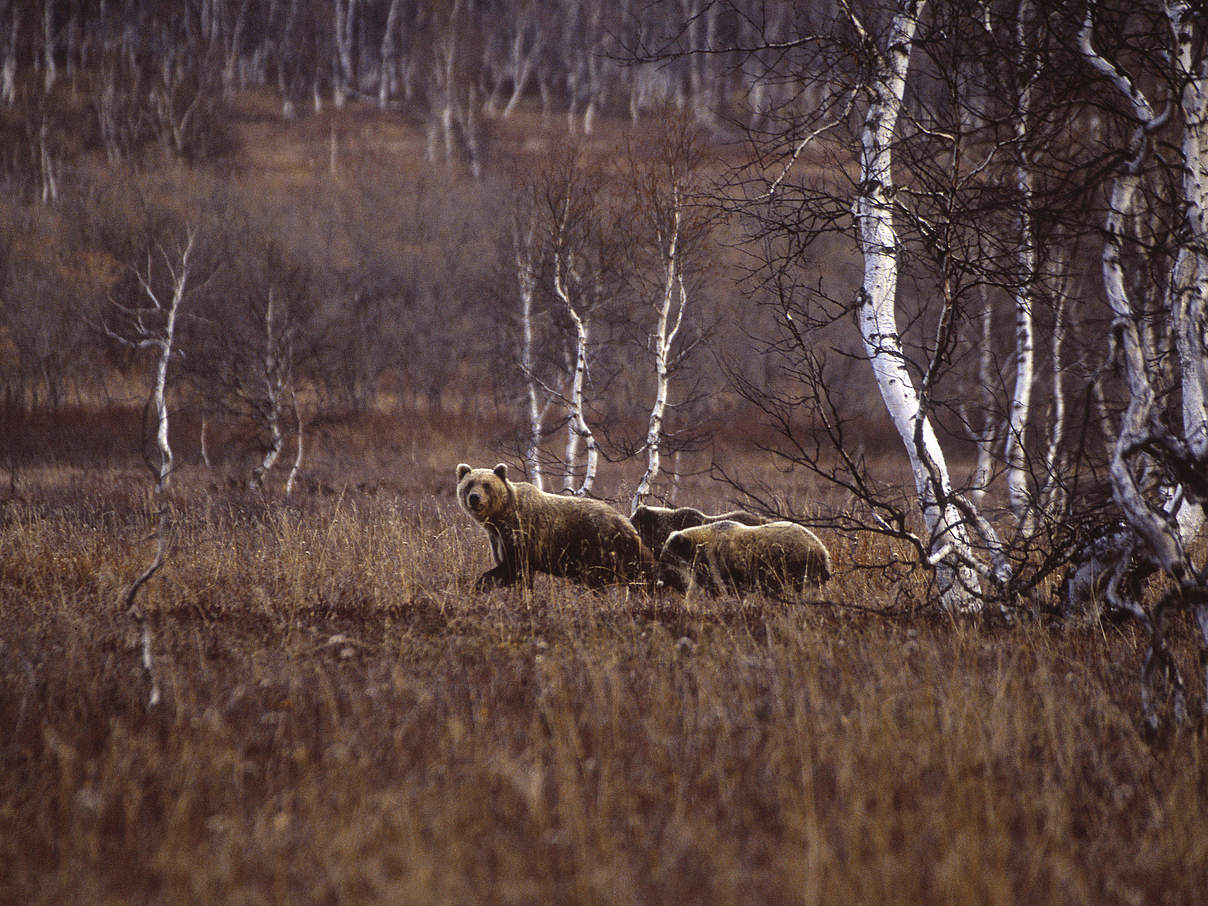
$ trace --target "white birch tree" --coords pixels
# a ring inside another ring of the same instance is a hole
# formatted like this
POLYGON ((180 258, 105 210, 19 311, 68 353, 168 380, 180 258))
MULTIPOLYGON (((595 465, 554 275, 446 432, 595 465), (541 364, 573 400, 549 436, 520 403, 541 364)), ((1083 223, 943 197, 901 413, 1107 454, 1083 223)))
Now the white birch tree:
POLYGON ((537 248, 535 239, 536 217, 533 213, 524 224, 519 216, 513 222, 513 246, 518 292, 520 298, 521 336, 520 365, 525 383, 527 426, 527 437, 523 451, 527 478, 540 489, 544 489, 540 449, 544 433, 544 416, 549 403, 541 404, 539 383, 535 368, 535 351, 534 306, 538 280, 537 248))
POLYGON ((572 297, 572 291, 568 286, 582 286, 582 278, 575 270, 573 253, 568 253, 563 244, 565 221, 559 227, 553 258, 553 287, 556 297, 562 302, 574 328, 575 345, 573 373, 568 403, 566 447, 564 457, 564 490, 572 492, 577 496, 584 496, 592 491, 598 467, 599 449, 595 435, 587 421, 585 407, 585 389, 588 377, 589 333, 589 312, 572 297), (575 469, 581 444, 586 450, 583 478, 576 489, 575 485, 575 469))
POLYGON ((269 234, 262 224, 249 223, 228 233, 225 257, 229 262, 217 292, 212 316, 202 323, 191 369, 207 397, 224 408, 249 430, 258 453, 245 482, 249 490, 263 490, 286 449, 290 434, 296 442, 292 479, 296 482, 304 446, 304 420, 299 400, 299 380, 305 380, 307 364, 315 361, 321 331, 316 319, 314 274, 306 263, 269 234))
MULTIPOLYGON (((275 308, 275 289, 270 285, 266 295, 263 318, 264 342, 260 373, 262 393, 258 401, 261 418, 268 432, 268 442, 261 460, 254 469, 248 487, 253 490, 261 490, 266 476, 276 463, 282 451, 285 441, 281 423, 284 413, 285 397, 292 393, 292 340, 289 334, 289 324, 281 324, 275 308)), ((300 418, 297 449, 301 450, 300 418)), ((295 417, 297 412, 295 395, 295 417)))
POLYGON ((1034 294, 1037 266, 1037 256, 1031 209, 1034 192, 1034 173, 1028 151, 1029 123, 1033 85, 1037 70, 1034 54, 1030 49, 1029 27, 1032 14, 1030 1, 1021 0, 1016 9, 1015 24, 1016 64, 1014 69, 1019 85, 1013 116, 1018 242, 1018 272, 1015 293, 1015 381, 1008 417, 1005 454, 1007 491, 1010 507, 1022 531, 1029 531, 1032 523, 1032 502, 1029 486, 1030 471, 1027 467, 1025 444, 1031 410, 1035 354, 1034 343, 1034 294))
POLYGON ((174 460, 169 431, 168 378, 170 362, 176 353, 177 332, 186 296, 194 289, 193 255, 197 233, 191 226, 186 231, 182 247, 171 253, 161 244, 157 246, 159 266, 154 252, 148 251, 145 262, 134 274, 142 300, 142 304, 129 304, 111 299, 115 314, 112 321, 104 324, 105 333, 118 342, 133 349, 150 350, 155 354, 149 411, 154 417, 156 458, 150 462, 155 478, 153 490, 156 506, 156 551, 151 563, 135 580, 127 591, 124 602, 127 613, 135 620, 140 633, 142 665, 150 686, 148 705, 152 708, 159 703, 161 695, 154 667, 150 630, 145 613, 137 602, 139 591, 162 567, 166 556, 170 531, 170 505, 167 496, 173 472, 174 460), (167 274, 166 284, 157 277, 161 267, 167 274))
MULTIPOLYGON (((896 312, 898 269, 893 193, 893 147, 910 61, 913 37, 926 0, 898 0, 882 47, 877 50, 878 65, 868 85, 869 99, 861 141, 859 189, 853 204, 860 249, 864 262, 864 275, 857 308, 858 327, 883 403, 905 447, 910 463, 928 534, 928 560, 935 566, 941 600, 948 609, 957 613, 980 609, 980 578, 972 566, 976 559, 966 523, 956 503, 943 451, 905 363, 896 312)), ((861 33, 866 33, 858 18, 851 14, 852 25, 861 33)))
POLYGON ((511 91, 499 115, 506 118, 512 115, 532 81, 540 56, 545 48, 547 23, 542 20, 549 12, 534 0, 528 0, 503 21, 505 39, 501 64, 501 73, 511 84, 511 91))
POLYGON ((354 90, 356 77, 353 54, 356 33, 358 0, 333 0, 332 9, 332 28, 334 55, 332 70, 333 82, 332 87, 334 107, 338 110, 343 108, 350 93, 354 90))
POLYGON ((546 392, 554 394, 566 409, 566 442, 563 457, 563 491, 580 496, 591 494, 598 470, 600 446, 588 418, 587 391, 591 376, 590 364, 593 353, 591 335, 592 317, 608 295, 612 251, 603 220, 599 175, 585 162, 581 148, 573 144, 563 151, 553 154, 536 183, 538 218, 549 263, 549 283, 553 297, 569 322, 572 352, 568 359, 569 388, 564 395, 547 385, 546 392))
POLYGON ((289 389, 291 406, 295 423, 295 436, 296 442, 294 459, 284 487, 284 493, 287 497, 291 495, 301 474, 304 458, 304 442, 305 424, 298 398, 297 387, 291 384, 289 389))
POLYGON ((1171 684, 1175 720, 1183 720, 1186 710, 1182 679, 1164 640, 1165 625, 1170 613, 1187 607, 1195 612, 1200 631, 1204 679, 1202 711, 1208 714, 1208 564, 1197 564, 1189 544, 1203 523, 1208 491, 1208 351, 1204 243, 1208 238, 1208 149, 1204 144, 1208 67, 1202 24, 1197 24, 1188 3, 1166 0, 1161 9, 1169 24, 1169 77, 1176 93, 1159 113, 1144 89, 1122 64, 1106 59, 1095 47, 1095 6, 1089 4, 1078 44, 1085 59, 1112 87, 1133 125, 1130 148, 1119 171, 1111 178, 1102 257, 1103 285, 1114 317, 1112 329, 1122 360, 1128 400, 1113 445, 1110 466, 1112 495, 1127 525, 1106 592, 1111 604, 1134 614, 1149 631, 1150 643, 1141 671, 1142 712, 1150 728, 1159 724, 1153 679, 1160 670, 1171 684), (1178 422, 1168 422, 1159 404, 1157 364, 1147 352, 1127 272, 1130 219, 1144 201, 1144 168, 1152 154, 1153 137, 1173 118, 1178 129, 1182 177, 1176 203, 1183 216, 1169 280, 1157 312, 1177 352, 1177 384, 1181 403, 1178 422), (1150 611, 1122 585, 1129 557, 1138 544, 1157 567, 1173 579, 1176 587, 1150 611), (1156 465, 1167 476, 1154 493, 1144 486, 1142 476, 1156 465))
POLYGON ((658 304, 656 325, 650 339, 654 361, 655 383, 655 397, 650 413, 645 440, 647 465, 633 496, 630 511, 634 511, 647 499, 660 472, 663 437, 663 423, 669 399, 670 369, 673 350, 681 328, 688 301, 683 275, 679 271, 679 212, 674 215, 665 258, 666 280, 662 297, 658 304))
POLYGON ((7 41, 0 41, 0 53, 4 54, 0 62, 0 103, 11 106, 15 102, 17 94, 16 85, 17 53, 21 22, 18 6, 14 3, 10 8, 7 3, 0 10, 0 15, 7 14, 7 41))
POLYGON ((660 473, 665 440, 664 423, 671 402, 670 379, 696 344, 680 340, 689 303, 688 281, 708 239, 709 226, 698 196, 701 191, 700 172, 705 162, 699 138, 683 116, 675 117, 671 112, 659 135, 657 145, 646 162, 631 154, 626 177, 633 195, 634 257, 649 259, 649 277, 637 276, 636 292, 653 297, 648 304, 654 315, 653 329, 647 331, 646 348, 653 360, 654 393, 643 444, 648 463, 631 499, 632 511, 648 499, 660 473))
POLYGON ((379 50, 380 58, 378 88, 378 110, 385 110, 391 98, 397 90, 401 69, 399 56, 400 0, 390 0, 389 7, 379 50))

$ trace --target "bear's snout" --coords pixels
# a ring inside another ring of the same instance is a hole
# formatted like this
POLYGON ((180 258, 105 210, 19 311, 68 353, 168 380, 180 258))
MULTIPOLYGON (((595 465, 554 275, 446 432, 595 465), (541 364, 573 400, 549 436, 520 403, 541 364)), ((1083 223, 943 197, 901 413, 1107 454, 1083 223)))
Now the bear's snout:
POLYGON ((476 510, 481 507, 483 500, 482 495, 476 492, 470 492, 466 498, 467 504, 471 509, 476 510))

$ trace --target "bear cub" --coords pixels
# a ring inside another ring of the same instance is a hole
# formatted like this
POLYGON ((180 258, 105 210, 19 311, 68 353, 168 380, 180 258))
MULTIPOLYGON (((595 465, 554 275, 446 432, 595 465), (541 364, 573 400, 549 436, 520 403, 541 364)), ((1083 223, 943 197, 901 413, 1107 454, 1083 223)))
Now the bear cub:
POLYGON ((697 585, 709 593, 760 591, 783 595, 795 595, 827 581, 831 575, 830 557, 826 547, 813 532, 795 523, 779 521, 749 527, 734 521, 721 521, 673 532, 668 538, 659 558, 659 582, 682 592, 697 585))
POLYGON ((546 493, 530 483, 509 481, 507 465, 499 462, 493 469, 475 468, 463 463, 457 466, 457 499, 460 507, 485 530, 496 565, 477 580, 478 590, 521 583, 530 588, 536 571, 572 579, 593 587, 652 580, 656 561, 626 517, 604 501, 546 493))
POLYGON ((655 558, 659 556, 666 541, 673 532, 692 527, 723 521, 731 521, 751 526, 761 525, 769 521, 762 517, 740 510, 714 515, 710 515, 692 507, 673 508, 647 505, 638 505, 630 517, 631 522, 644 542, 651 550, 655 558))

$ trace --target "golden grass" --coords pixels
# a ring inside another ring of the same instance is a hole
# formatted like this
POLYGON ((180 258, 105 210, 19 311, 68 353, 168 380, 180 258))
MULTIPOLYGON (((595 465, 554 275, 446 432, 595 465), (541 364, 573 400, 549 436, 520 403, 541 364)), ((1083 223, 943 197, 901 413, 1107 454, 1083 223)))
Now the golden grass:
MULTIPOLYGON (((485 540, 445 494, 406 488, 274 502, 181 479, 173 495, 174 542, 166 568, 144 588, 164 703, 149 711, 134 627, 117 606, 126 585, 150 559, 153 512, 139 478, 99 474, 67 493, 58 485, 5 505, 0 528, 0 902, 65 903, 832 902, 1197 902, 1208 887, 1208 776, 1202 735, 1188 729, 1152 745, 1139 734, 1137 668, 1145 642, 1133 626, 987 628, 927 614, 892 618, 829 606, 597 593, 545 578, 532 591, 472 592, 472 580, 489 564, 485 540)), ((895 594, 880 577, 849 573, 827 587, 828 598, 876 608, 895 594)), ((1174 641, 1185 662, 1194 648, 1183 626, 1174 641)))

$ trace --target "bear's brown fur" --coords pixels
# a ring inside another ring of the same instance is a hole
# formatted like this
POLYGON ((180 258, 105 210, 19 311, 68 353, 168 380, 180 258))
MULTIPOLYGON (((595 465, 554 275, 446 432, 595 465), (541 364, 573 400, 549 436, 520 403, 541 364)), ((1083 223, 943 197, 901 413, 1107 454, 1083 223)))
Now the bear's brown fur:
POLYGON ((653 579, 655 560, 625 516, 603 501, 547 493, 529 483, 509 481, 506 464, 500 463, 493 469, 475 469, 464 463, 457 466, 457 500, 462 509, 481 526, 488 536, 496 565, 481 576, 476 584, 479 589, 521 582, 530 588, 535 571, 573 579, 594 587, 653 579))
POLYGON ((731 521, 750 526, 765 524, 768 520, 754 514, 738 510, 712 516, 692 507, 673 508, 657 506, 639 505, 630 517, 630 521, 655 557, 659 556, 667 539, 673 532, 692 527, 723 521, 731 521))
POLYGON ((676 531, 669 536, 659 558, 659 580, 665 585, 685 592, 695 584, 710 593, 761 591, 784 595, 796 595, 809 586, 822 585, 831 575, 829 552, 819 538, 809 530, 792 522, 780 521, 749 527, 734 521, 722 521, 676 531))

